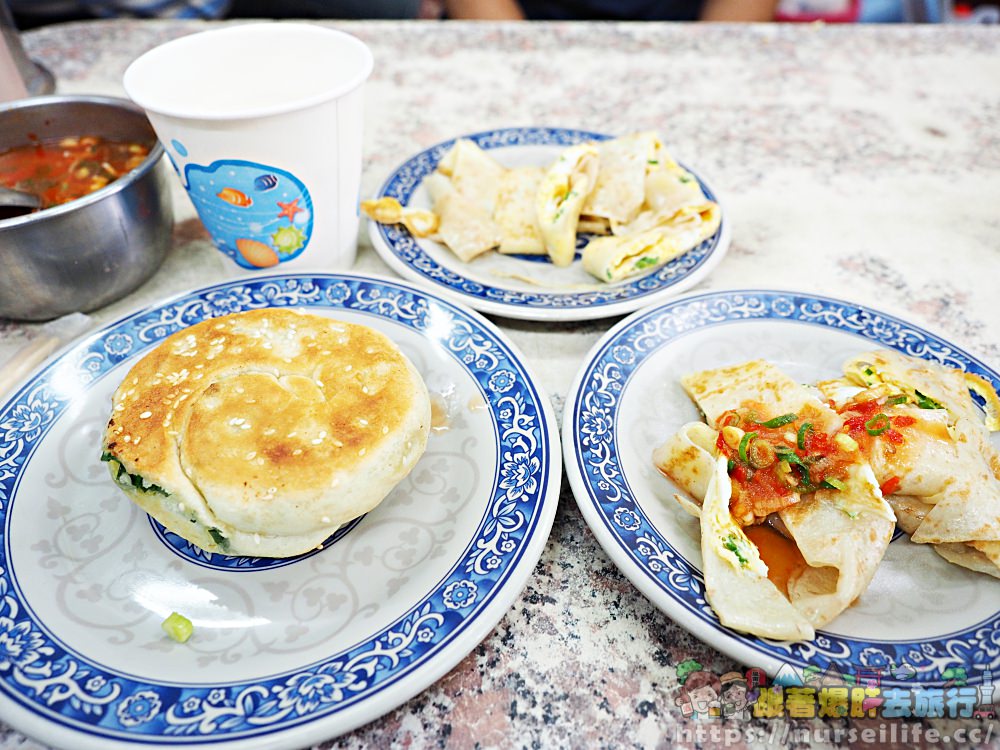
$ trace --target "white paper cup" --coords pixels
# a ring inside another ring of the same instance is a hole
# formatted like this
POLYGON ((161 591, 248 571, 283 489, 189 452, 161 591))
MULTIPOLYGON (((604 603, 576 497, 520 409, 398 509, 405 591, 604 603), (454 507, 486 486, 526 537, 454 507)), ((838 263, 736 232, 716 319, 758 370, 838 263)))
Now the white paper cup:
POLYGON ((300 23, 252 23, 194 34, 166 43, 142 55, 126 69, 123 84, 129 96, 144 109, 216 247, 244 269, 344 270, 352 265, 356 257, 363 129, 363 85, 373 66, 369 47, 353 36, 331 29, 300 23))

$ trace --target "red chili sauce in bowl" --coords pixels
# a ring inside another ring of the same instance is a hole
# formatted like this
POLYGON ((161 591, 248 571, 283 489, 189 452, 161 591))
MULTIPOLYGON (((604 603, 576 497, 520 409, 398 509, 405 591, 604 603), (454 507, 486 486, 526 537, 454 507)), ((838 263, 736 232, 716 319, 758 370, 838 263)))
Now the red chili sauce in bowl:
POLYGON ((56 142, 28 144, 0 152, 0 186, 37 194, 41 199, 43 209, 55 206, 77 199, 102 188, 141 164, 149 156, 150 146, 135 142, 123 142, 107 140, 97 136, 65 137, 56 142))

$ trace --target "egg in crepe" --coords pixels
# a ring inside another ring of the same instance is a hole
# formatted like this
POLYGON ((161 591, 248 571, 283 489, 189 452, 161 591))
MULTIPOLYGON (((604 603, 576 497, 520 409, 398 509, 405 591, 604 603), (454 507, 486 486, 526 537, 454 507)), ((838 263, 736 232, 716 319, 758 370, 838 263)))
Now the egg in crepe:
POLYGON ((425 449, 430 427, 430 401, 419 372, 386 335, 368 327, 281 308, 255 310, 204 321, 170 336, 133 366, 113 396, 113 410, 104 435, 103 454, 120 489, 165 527, 205 550, 230 555, 289 557, 314 549, 340 525, 371 510, 409 473, 425 449))
MULTIPOLYGON (((608 217, 608 235, 593 239, 582 251, 583 266, 591 275, 608 283, 614 283, 656 269, 694 248, 713 235, 721 225, 721 210, 716 202, 708 200, 696 178, 676 163, 658 140, 653 139, 641 178, 637 181, 642 198, 635 211, 623 209, 608 217)), ((586 213, 589 209, 584 207, 585 219, 592 220, 586 213)))
POLYGON ((607 282, 616 282, 662 266, 695 247, 715 233, 721 221, 721 216, 717 204, 703 201, 700 205, 686 207, 673 215, 671 220, 636 234, 598 237, 591 240, 582 252, 583 267, 593 276, 607 282))
POLYGON ((788 600, 768 577, 768 567, 762 560, 757 546, 751 542, 730 513, 729 506, 732 485, 728 475, 726 457, 720 456, 716 461, 700 513, 701 545, 706 598, 723 624, 734 629, 778 640, 811 640, 815 635, 813 626, 788 600))
MULTIPOLYGON (((428 237, 443 244, 465 263, 495 249, 504 255, 548 255, 554 265, 561 268, 573 265, 580 235, 595 237, 584 247, 582 268, 603 283, 612 283, 650 272, 701 244, 718 230, 721 223, 720 207, 706 196, 697 178, 674 161, 654 131, 644 131, 609 140, 576 144, 561 151, 553 163, 505 168, 470 139, 458 139, 422 183, 432 200, 432 213, 400 205, 385 198, 362 202, 361 211, 379 223, 402 223, 417 237, 428 237)), ((529 275, 501 273, 536 283, 529 275)))
POLYGON ((504 254, 521 254, 544 255, 546 252, 535 210, 535 199, 545 170, 540 167, 525 166, 509 169, 501 176, 493 217, 501 232, 502 237, 498 250, 504 254))
MULTIPOLYGON (((675 496, 685 511, 702 519, 703 555, 708 555, 704 536, 731 522, 743 531, 733 541, 744 560, 760 560, 770 579, 798 614, 815 629, 828 623, 864 592, 883 556, 896 523, 916 541, 931 543, 943 559, 1000 578, 1000 541, 995 536, 1000 463, 988 433, 1000 425, 1000 401, 991 385, 980 377, 890 351, 876 351, 853 357, 845 365, 846 376, 804 387, 762 359, 685 376, 681 383, 703 413, 706 421, 685 424, 653 452, 654 465, 688 494, 675 496), (718 496, 727 497, 729 519, 722 518, 718 496), (705 524, 709 499, 715 503, 710 527, 705 524), (984 401, 986 415, 974 402, 972 392, 984 401)), ((711 598, 711 604, 725 624, 765 637, 775 637, 773 626, 755 620, 750 608, 762 606, 759 580, 751 597, 711 598)), ((706 560, 706 590, 738 592, 732 580, 722 587, 709 579, 732 572, 706 560)), ((783 624, 794 629, 796 619, 783 624)))
POLYGON ((492 217, 497 204, 497 197, 500 187, 500 181, 507 170, 494 160, 482 149, 472 141, 467 139, 459 139, 440 161, 435 172, 449 178, 456 190, 480 208, 484 214, 492 217))
POLYGON ((433 211, 439 218, 436 236, 460 259, 467 262, 496 247, 502 242, 503 237, 501 229, 481 206, 458 191, 450 180, 442 174, 436 173, 423 180, 433 202, 433 211))
MULTIPOLYGON (((838 445, 833 438, 843 422, 813 389, 801 385, 769 363, 759 360, 739 365, 695 373, 682 378, 682 385, 704 414, 708 423, 687 423, 654 452, 654 465, 691 496, 677 498, 686 511, 701 517, 703 555, 706 532, 718 537, 717 527, 741 527, 740 548, 744 557, 756 556, 772 584, 767 597, 780 596, 785 605, 782 622, 758 619, 762 583, 755 582, 755 598, 741 598, 732 580, 729 597, 710 600, 722 623, 760 636, 775 638, 812 638, 812 629, 825 625, 854 601, 867 587, 890 540, 895 519, 891 508, 885 503, 869 466, 853 445, 838 445), (750 534, 754 526, 767 524, 782 531, 800 564, 792 566, 768 554, 777 547, 759 548, 750 534), (714 493, 726 497, 725 515, 718 504, 711 519, 706 519, 705 506, 714 493)), ((714 578, 721 573, 733 578, 729 569, 705 563, 706 590, 721 590, 714 578)))
POLYGON ((996 575, 1000 574, 1000 457, 988 438, 991 431, 1000 428, 1000 401, 991 385, 976 375, 910 357, 891 350, 880 350, 853 357, 844 364, 845 378, 819 384, 847 417, 880 482, 907 512, 905 529, 913 542, 947 546, 937 550, 948 560, 996 575), (985 416, 971 396, 974 392, 984 400, 985 416))
POLYGON ((582 205, 581 212, 585 217, 606 219, 610 222, 629 222, 638 214, 646 198, 646 177, 649 169, 657 165, 661 146, 657 134, 652 131, 643 131, 595 143, 599 167, 593 188, 582 205))
POLYGON ((537 190, 535 206, 539 229, 547 252, 555 265, 565 267, 571 264, 575 255, 577 227, 583 205, 595 183, 598 170, 598 151, 592 143, 576 144, 564 150, 544 174, 537 190))

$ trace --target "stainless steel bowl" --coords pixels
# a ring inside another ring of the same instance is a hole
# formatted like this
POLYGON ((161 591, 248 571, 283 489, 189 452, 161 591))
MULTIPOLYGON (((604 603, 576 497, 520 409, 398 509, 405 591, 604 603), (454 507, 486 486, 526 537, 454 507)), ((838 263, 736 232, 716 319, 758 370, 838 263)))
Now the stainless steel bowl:
POLYGON ((152 147, 148 158, 138 167, 98 191, 59 206, 0 221, 0 316, 23 320, 45 320, 75 311, 88 312, 121 298, 142 284, 159 268, 171 243, 173 211, 166 171, 157 167, 164 153, 143 111, 127 100, 110 97, 61 95, 21 100, 0 107, 0 151, 35 142, 71 136, 97 135, 109 139, 149 143, 152 147))

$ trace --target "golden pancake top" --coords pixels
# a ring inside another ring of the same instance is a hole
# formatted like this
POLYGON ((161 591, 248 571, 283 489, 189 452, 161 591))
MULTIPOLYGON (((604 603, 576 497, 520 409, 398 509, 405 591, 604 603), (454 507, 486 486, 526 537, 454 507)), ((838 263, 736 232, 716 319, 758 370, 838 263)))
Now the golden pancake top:
POLYGON ((169 492, 187 492, 191 483, 205 499, 224 494, 230 503, 286 502, 294 505, 333 488, 368 454, 397 438, 394 434, 412 416, 415 399, 427 399, 419 375, 388 337, 370 328, 288 309, 263 309, 207 320, 172 335, 133 367, 113 396, 113 413, 106 430, 104 446, 128 471, 169 492))

